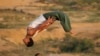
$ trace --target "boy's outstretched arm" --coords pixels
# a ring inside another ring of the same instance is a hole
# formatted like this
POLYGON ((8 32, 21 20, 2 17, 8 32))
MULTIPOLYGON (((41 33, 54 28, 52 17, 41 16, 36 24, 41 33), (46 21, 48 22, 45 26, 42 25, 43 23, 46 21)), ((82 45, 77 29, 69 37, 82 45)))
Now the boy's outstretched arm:
POLYGON ((57 20, 52 17, 48 17, 48 20, 44 22, 44 23, 39 25, 37 28, 38 31, 40 32, 45 29, 53 23, 55 22, 53 21, 57 20))
POLYGON ((30 27, 27 29, 27 34, 26 34, 26 37, 24 38, 23 41, 27 47, 33 46, 33 44, 30 44, 32 42, 33 42, 31 37, 34 36, 38 33, 47 28, 47 27, 50 26, 55 20, 54 18, 51 17, 48 17, 48 20, 44 21, 42 24, 39 25, 38 27, 35 28, 31 28, 30 27), (31 42, 30 41, 31 41, 31 42), (30 45, 29 44, 30 44, 30 45))

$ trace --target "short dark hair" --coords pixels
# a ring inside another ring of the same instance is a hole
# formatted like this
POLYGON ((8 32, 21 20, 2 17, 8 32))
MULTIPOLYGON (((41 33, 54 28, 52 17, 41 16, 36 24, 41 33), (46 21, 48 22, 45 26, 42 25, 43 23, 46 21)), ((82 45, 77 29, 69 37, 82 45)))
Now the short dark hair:
POLYGON ((28 39, 31 41, 29 43, 28 41, 27 47, 32 47, 34 44, 34 40, 33 42, 32 38, 28 39))
POLYGON ((41 53, 36 53, 35 56, 37 56, 41 53))

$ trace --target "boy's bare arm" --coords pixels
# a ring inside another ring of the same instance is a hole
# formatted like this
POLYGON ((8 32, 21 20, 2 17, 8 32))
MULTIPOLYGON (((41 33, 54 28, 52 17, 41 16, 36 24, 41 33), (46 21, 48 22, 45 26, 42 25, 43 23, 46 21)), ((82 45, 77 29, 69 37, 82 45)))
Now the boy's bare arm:
POLYGON ((38 33, 45 29, 55 21, 55 19, 49 17, 48 20, 47 20, 41 24, 36 28, 32 29, 34 28, 28 28, 26 37, 23 39, 24 42, 27 47, 33 46, 33 44, 31 43, 35 42, 31 39, 32 35, 34 38, 36 34, 37 36, 37 32, 38 33))
POLYGON ((45 23, 44 21, 42 25, 41 23, 37 28, 37 29, 39 32, 45 29, 53 23, 54 23, 55 19, 54 20, 51 16, 51 18, 49 17, 47 21, 46 19, 45 23))

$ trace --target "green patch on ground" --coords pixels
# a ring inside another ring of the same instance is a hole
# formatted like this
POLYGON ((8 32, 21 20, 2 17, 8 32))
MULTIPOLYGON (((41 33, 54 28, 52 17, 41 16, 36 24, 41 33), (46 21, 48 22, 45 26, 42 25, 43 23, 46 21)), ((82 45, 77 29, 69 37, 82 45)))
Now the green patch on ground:
POLYGON ((13 9, 14 10, 8 9, 2 9, 4 10, 0 9, 0 28, 16 28, 17 26, 17 28, 22 26, 22 27, 27 25, 30 21, 34 19, 35 15, 29 14, 31 13, 26 13, 22 11, 18 11, 13 9))

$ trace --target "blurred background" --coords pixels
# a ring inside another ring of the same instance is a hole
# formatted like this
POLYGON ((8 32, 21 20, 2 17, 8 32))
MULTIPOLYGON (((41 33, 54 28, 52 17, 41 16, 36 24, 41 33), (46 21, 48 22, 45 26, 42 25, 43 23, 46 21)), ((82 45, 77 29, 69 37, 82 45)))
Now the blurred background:
POLYGON ((42 54, 44 56, 100 56, 100 0, 0 0, 0 56, 34 56, 34 54, 38 52, 42 54), (34 41, 35 41, 35 45, 33 47, 29 47, 29 48, 24 45, 23 41, 22 41, 26 34, 26 29, 29 23, 39 16, 39 15, 50 11, 62 11, 68 15, 70 19, 72 28, 72 33, 74 34, 65 33, 62 27, 59 22, 60 21, 57 21, 49 27, 48 28, 46 31, 43 31, 40 33, 35 37, 33 37, 34 41))

